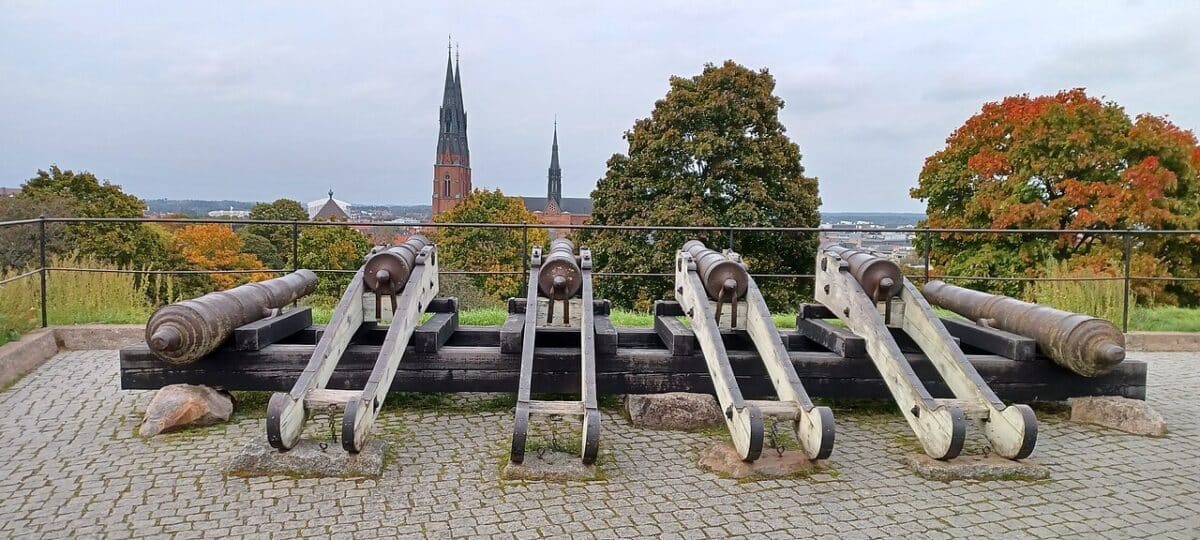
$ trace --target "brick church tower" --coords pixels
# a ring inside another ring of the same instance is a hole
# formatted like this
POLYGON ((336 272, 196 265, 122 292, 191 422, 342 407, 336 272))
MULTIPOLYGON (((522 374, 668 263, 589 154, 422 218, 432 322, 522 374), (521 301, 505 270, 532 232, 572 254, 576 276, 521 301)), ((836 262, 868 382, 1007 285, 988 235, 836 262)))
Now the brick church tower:
POLYGON ((467 136, 467 120, 463 102, 460 74, 458 67, 453 61, 448 47, 448 56, 443 101, 440 111, 439 132, 433 182, 432 212, 435 216, 452 208, 464 199, 472 190, 469 148, 467 136))

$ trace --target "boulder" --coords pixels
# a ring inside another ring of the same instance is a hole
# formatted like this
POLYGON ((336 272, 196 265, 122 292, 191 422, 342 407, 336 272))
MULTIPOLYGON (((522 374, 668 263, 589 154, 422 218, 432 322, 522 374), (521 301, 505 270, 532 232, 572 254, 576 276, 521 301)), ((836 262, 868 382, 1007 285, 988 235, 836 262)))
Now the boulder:
POLYGON ((375 439, 368 440, 362 451, 356 454, 347 453, 341 445, 327 441, 317 441, 302 438, 290 451, 282 452, 270 446, 264 437, 246 444, 224 469, 226 473, 237 476, 263 476, 280 475, 294 477, 335 477, 344 478, 363 477, 378 478, 382 473, 386 446, 381 440, 375 439))
POLYGON ((963 480, 1039 480, 1048 478, 1049 472, 1044 466, 1028 460, 1016 461, 993 455, 985 456, 964 455, 950 460, 936 460, 924 454, 910 454, 903 458, 903 463, 920 476, 927 479, 940 481, 963 480))
POLYGON ((139 434, 145 438, 186 427, 210 425, 226 421, 230 418, 233 410, 233 403, 229 394, 206 386, 185 384, 176 384, 161 388, 155 395, 148 406, 139 434))
POLYGON ((1101 396, 1075 398, 1071 400, 1071 414, 1070 418, 1072 422, 1092 424, 1108 427, 1134 434, 1161 437, 1167 435, 1167 424, 1164 418, 1144 401, 1116 396, 1101 396))
POLYGON ((691 431, 722 426, 724 422, 719 405, 713 396, 706 394, 675 392, 673 393, 642 395, 628 395, 626 399, 626 407, 633 426, 654 429, 691 431))
POLYGON ((785 450, 782 455, 772 448, 764 448, 758 459, 753 462, 746 462, 742 460, 736 450, 730 442, 724 441, 708 446, 700 452, 699 463, 700 467, 725 477, 743 480, 750 479, 763 479, 805 477, 822 469, 817 463, 812 461, 799 450, 785 450))

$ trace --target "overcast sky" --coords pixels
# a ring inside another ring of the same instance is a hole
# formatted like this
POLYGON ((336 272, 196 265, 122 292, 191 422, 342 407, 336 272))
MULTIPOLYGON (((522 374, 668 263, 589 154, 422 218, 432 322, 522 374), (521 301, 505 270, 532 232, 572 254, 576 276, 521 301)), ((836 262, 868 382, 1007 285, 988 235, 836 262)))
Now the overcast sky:
POLYGON ((921 211, 923 206, 907 196, 923 161, 984 102, 1024 92, 1040 94, 1078 86, 1123 104, 1129 113, 1165 114, 1186 129, 1200 128, 1200 2, 945 3, 929 2, 579 2, 523 3, 496 2, 350 3, 248 2, 120 2, 86 3, 0 0, 0 185, 14 186, 51 164, 91 171, 142 197, 258 200, 319 198, 331 187, 339 198, 357 203, 428 203, 448 33, 459 43, 475 185, 523 195, 544 195, 554 114, 558 116, 565 196, 588 196, 611 154, 627 150, 621 135, 665 94, 669 75, 696 75, 705 63, 732 59, 752 68, 768 67, 786 104, 782 118, 809 174, 818 176, 824 211, 921 211))

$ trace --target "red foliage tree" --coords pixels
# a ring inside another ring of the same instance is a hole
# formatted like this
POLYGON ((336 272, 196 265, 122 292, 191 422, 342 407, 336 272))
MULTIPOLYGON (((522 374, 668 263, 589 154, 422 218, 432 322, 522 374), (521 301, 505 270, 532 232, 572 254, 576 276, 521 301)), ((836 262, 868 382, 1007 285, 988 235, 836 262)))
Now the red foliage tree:
MULTIPOLYGON (((911 196, 927 202, 927 226, 941 228, 1064 229, 1093 230, 1195 229, 1200 222, 1200 147, 1194 134, 1161 117, 1143 114, 1131 119, 1120 105, 1088 96, 1083 89, 1072 89, 1050 96, 1016 96, 987 104, 947 138, 946 147, 927 158, 911 196)), ((933 262, 940 273, 1031 277, 1043 275, 1050 259, 1059 260, 1070 273, 1118 273, 1124 246, 1122 236, 1085 234, 1035 235, 976 235, 944 234, 934 237, 933 262)), ((1200 274, 1200 236, 1137 235, 1133 240, 1132 272, 1136 275, 1194 277, 1200 274)), ((1139 281, 1134 288, 1143 300, 1168 303, 1197 301, 1200 286, 1194 283, 1139 281)), ((991 284, 991 288, 1018 295, 1021 286, 1012 282, 991 284)))

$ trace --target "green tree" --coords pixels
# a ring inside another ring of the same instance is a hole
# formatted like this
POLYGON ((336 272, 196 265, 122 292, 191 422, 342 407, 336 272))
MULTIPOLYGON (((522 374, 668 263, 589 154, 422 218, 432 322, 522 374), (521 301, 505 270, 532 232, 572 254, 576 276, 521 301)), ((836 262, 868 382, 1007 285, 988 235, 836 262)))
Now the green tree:
MULTIPOLYGON (((249 241, 246 247, 256 249, 248 253, 253 253, 270 268, 290 268, 292 256, 292 225, 251 224, 242 228, 240 232, 249 235, 255 235, 267 240, 269 244, 263 245, 256 240, 249 241)), ((249 216, 251 220, 308 221, 307 209, 300 203, 292 199, 281 198, 269 203, 258 203, 252 206, 249 216)))
MULTIPOLYGON (((528 253, 522 252, 525 245, 522 230, 517 228, 482 228, 449 227, 438 229, 433 239, 437 244, 441 267, 448 270, 490 271, 495 272, 520 270, 528 253)), ((499 224, 540 223, 536 215, 527 210, 520 199, 506 196, 498 189, 494 191, 476 189, 454 208, 435 217, 435 223, 495 223, 499 224)), ((518 275, 476 275, 469 279, 473 286, 492 298, 501 299, 519 295, 522 287, 522 278, 518 275)), ((528 246, 545 245, 549 236, 545 229, 528 229, 528 246)))
POLYGON ((271 240, 248 231, 244 228, 238 231, 237 236, 242 240, 242 253, 253 255, 269 269, 285 269, 290 257, 290 244, 285 251, 289 254, 285 257, 271 240))
MULTIPOLYGON (((39 257, 40 227, 37 223, 0 228, 0 272, 37 268, 40 264, 39 257)), ((70 217, 74 215, 72 200, 62 195, 52 194, 33 197, 23 192, 11 197, 0 197, 0 221, 19 220, 37 218, 41 216, 54 217, 70 217)), ((71 245, 65 237, 63 223, 46 223, 45 228, 47 253, 51 255, 60 255, 72 251, 71 245)))
MULTIPOLYGON (((945 147, 927 158, 911 196, 927 202, 926 226, 944 228, 1058 229, 1098 230, 1121 229, 1195 229, 1200 223, 1200 147, 1195 136, 1160 117, 1142 114, 1131 119, 1120 105, 1090 97, 1080 88, 1048 96, 1015 96, 987 104, 947 138, 945 147)), ((1124 246, 1122 237, 1086 233, 1051 235, 934 235, 931 259, 938 274, 1041 277, 1051 269, 1066 275, 1119 274, 1124 246)), ((1136 236, 1130 265, 1134 275, 1200 277, 1200 244, 1188 236, 1136 236)), ((1134 281, 1134 289, 1144 302, 1196 302, 1200 295, 1198 282, 1134 281)), ((985 288, 1014 295, 1024 293, 1022 281, 980 283, 985 288)))
MULTIPOLYGON (((302 229, 299 238, 299 247, 300 267, 316 270, 345 270, 354 271, 361 267, 370 245, 366 236, 356 230, 346 226, 310 226, 302 229)), ((320 273, 317 294, 340 297, 352 278, 352 273, 320 273)))
MULTIPOLYGON (((728 60, 722 66, 706 65, 700 75, 689 78, 671 77, 668 94, 656 103, 650 117, 637 120, 624 137, 628 142, 628 152, 610 157, 606 174, 593 192, 593 224, 622 225, 815 227, 819 224, 817 180, 804 175, 799 147, 788 138, 778 116, 784 102, 773 94, 776 82, 766 69, 755 71, 728 60)), ((728 233, 717 230, 710 234, 693 234, 665 231, 636 231, 586 230, 579 238, 592 249, 599 272, 671 272, 675 251, 692 236, 716 249, 727 247, 728 233)), ((753 273, 811 273, 817 239, 809 234, 739 233, 734 244, 753 273)), ((622 305, 646 310, 653 300, 666 297, 673 287, 671 278, 606 278, 597 281, 602 296, 622 305)), ((763 279, 759 285, 772 308, 789 307, 810 294, 801 282, 763 279)))
MULTIPOLYGON (((49 170, 41 170, 24 184, 22 195, 33 201, 41 201, 51 198, 62 198, 70 201, 70 212, 77 217, 107 218, 142 218, 145 208, 144 202, 132 195, 123 192, 119 186, 108 181, 101 182, 90 172, 75 172, 51 166, 49 170)), ((159 235, 143 224, 137 223, 80 223, 67 225, 64 235, 70 245, 83 254, 124 267, 157 267, 158 262, 166 258, 166 246, 159 235)))

